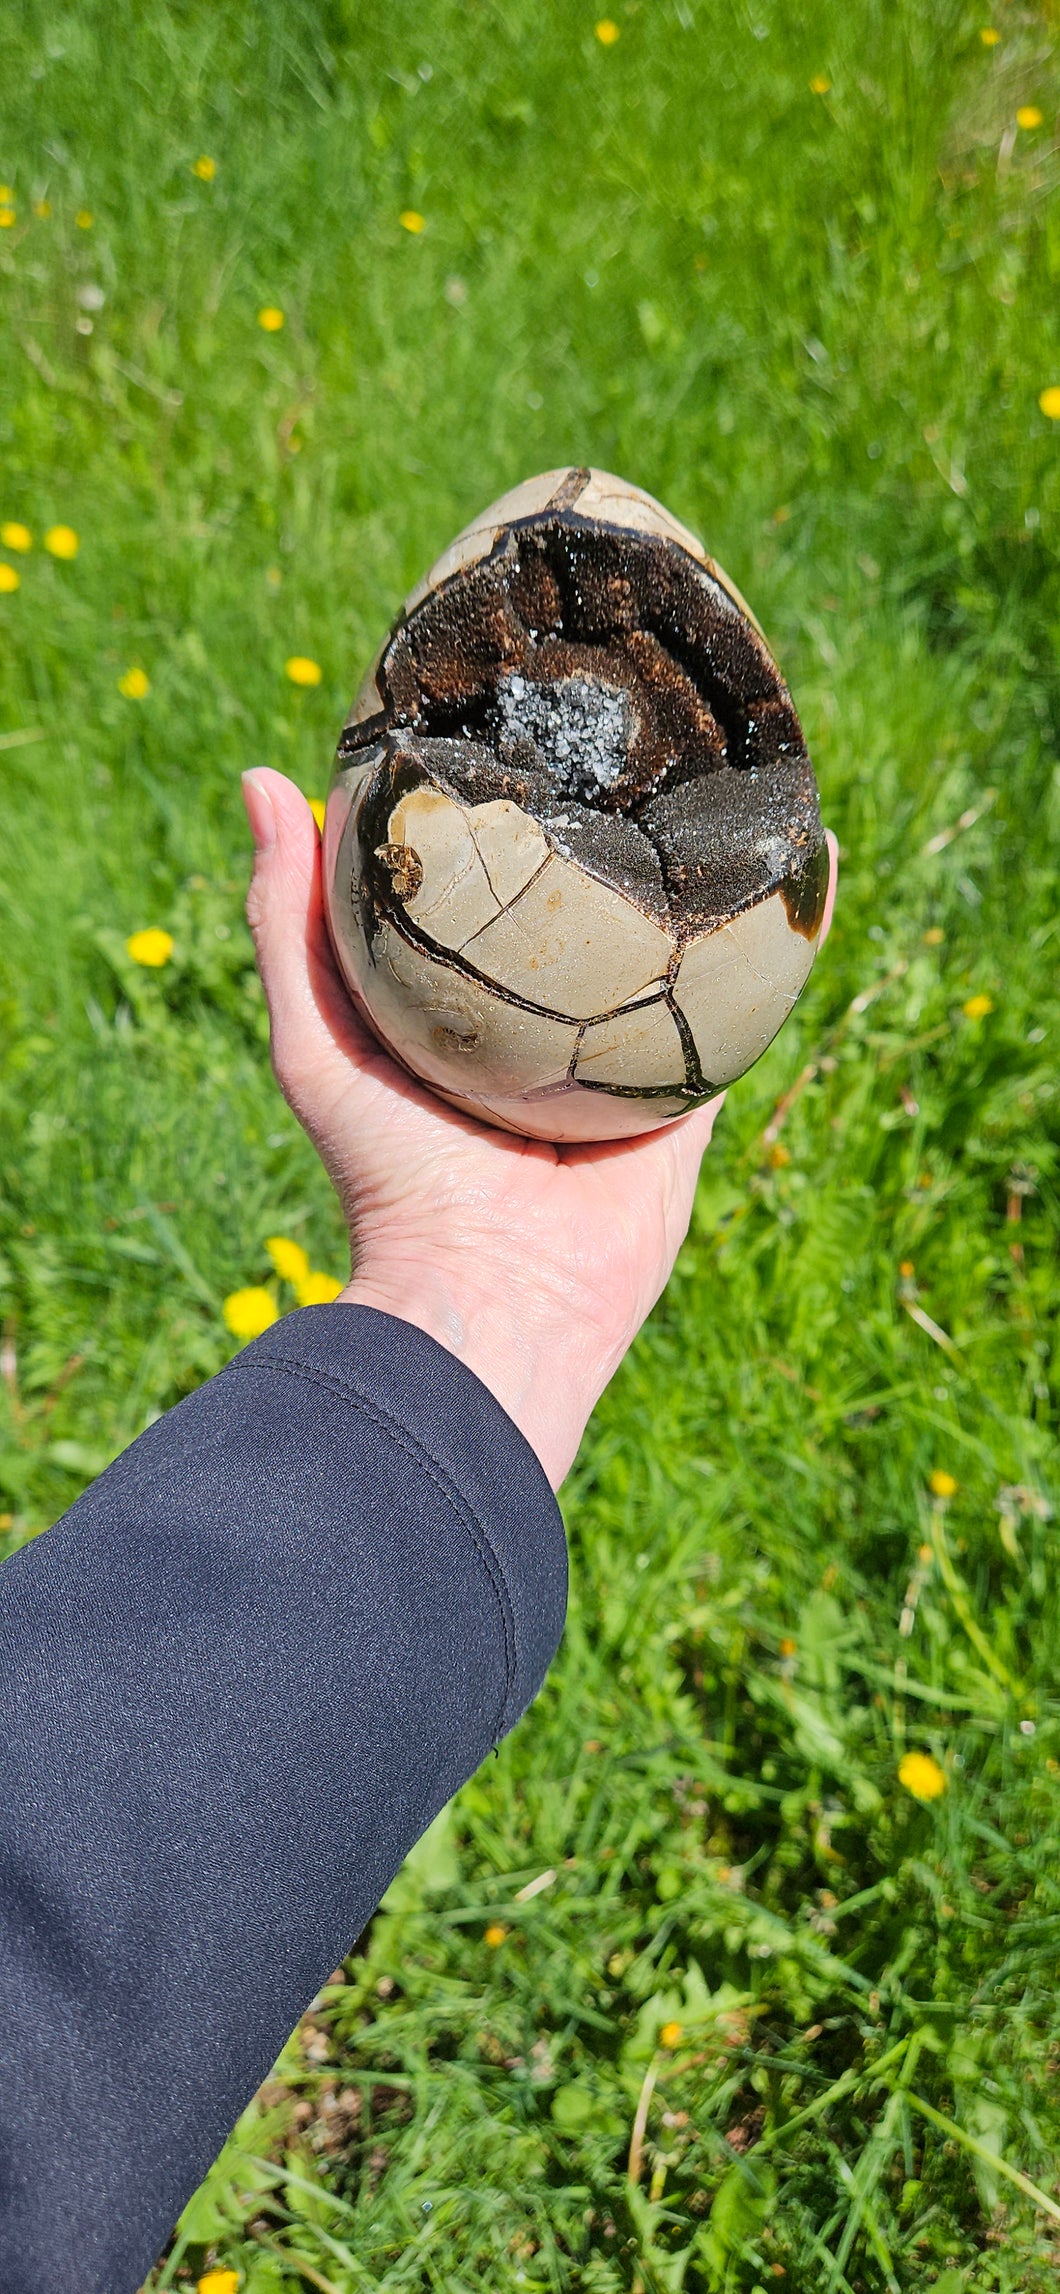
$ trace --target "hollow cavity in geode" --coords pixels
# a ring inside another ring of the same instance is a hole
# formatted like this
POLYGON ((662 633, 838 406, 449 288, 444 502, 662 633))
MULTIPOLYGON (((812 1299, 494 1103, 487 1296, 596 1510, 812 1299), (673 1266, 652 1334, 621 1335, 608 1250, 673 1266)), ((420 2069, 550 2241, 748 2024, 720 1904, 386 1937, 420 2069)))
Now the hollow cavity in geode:
POLYGON ((819 927, 826 877, 816 785, 795 710, 766 646, 720 582, 668 538, 605 526, 571 508, 506 526, 491 554, 428 591, 392 633, 376 669, 379 710, 364 709, 339 742, 340 768, 372 748, 379 760, 361 842, 375 857, 358 891, 380 913, 402 899, 404 860, 390 852, 385 823, 400 788, 425 775, 463 805, 509 798, 540 823, 552 847, 622 891, 646 914, 665 924, 678 946, 779 891, 794 930, 813 940, 819 927))

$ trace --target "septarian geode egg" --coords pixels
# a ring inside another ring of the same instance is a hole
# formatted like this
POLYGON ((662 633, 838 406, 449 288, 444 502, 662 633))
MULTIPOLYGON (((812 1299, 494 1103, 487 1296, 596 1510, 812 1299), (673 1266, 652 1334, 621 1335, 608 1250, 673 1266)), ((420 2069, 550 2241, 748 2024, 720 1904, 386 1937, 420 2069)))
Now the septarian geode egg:
POLYGON ((813 773, 790 696, 748 608, 697 540, 648 494, 602 472, 572 468, 531 479, 484 512, 458 537, 407 601, 362 688, 341 738, 326 813, 324 859, 328 924, 345 981, 376 1033, 409 1071, 462 1110, 513 1131, 555 1141, 604 1140, 655 1129, 741 1075, 772 1041, 812 969, 827 885, 827 858, 813 773))

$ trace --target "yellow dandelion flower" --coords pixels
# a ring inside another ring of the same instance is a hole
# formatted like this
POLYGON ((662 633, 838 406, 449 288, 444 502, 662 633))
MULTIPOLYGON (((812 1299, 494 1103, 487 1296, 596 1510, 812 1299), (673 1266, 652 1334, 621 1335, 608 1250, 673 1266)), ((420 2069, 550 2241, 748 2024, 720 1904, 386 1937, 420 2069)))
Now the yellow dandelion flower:
POLYGON ((907 1259, 900 1262, 899 1269, 899 1273, 903 1280, 911 1280, 915 1274, 915 1263, 907 1259))
POLYGON ((55 558, 65 561, 72 561, 77 555, 80 547, 79 536, 73 528, 64 524, 56 524, 48 529, 44 536, 44 547, 55 558))
POLYGON ((995 27, 982 27, 979 36, 982 44, 988 48, 995 47, 1000 41, 1000 32, 995 27))
POLYGON ((508 1933, 507 1928, 499 1922, 491 1922, 484 1931, 484 1941, 489 1948, 496 1949, 502 1944, 508 1933))
POLYGON ((43 198, 33 202, 33 212, 39 219, 46 219, 52 214, 51 204, 47 199, 43 198))
POLYGON ((270 1292, 262 1286, 249 1286, 229 1294, 223 1301, 222 1311, 225 1324, 233 1336, 246 1340, 258 1337, 279 1318, 279 1310, 270 1292))
POLYGON ((992 1012, 994 1008, 993 1000, 988 994, 980 992, 973 995, 965 1001, 962 1008, 965 1016, 974 1021, 980 1020, 992 1012))
POLYGON ((620 28, 613 20, 605 18, 598 21, 595 26, 595 35, 600 44, 605 47, 611 47, 616 44, 620 37, 620 28))
POLYGON ((944 929, 936 925, 927 929, 923 935, 923 941, 926 946, 937 947, 943 943, 945 936, 944 929))
POLYGON ((831 89, 831 81, 825 74, 817 74, 811 80, 809 84, 811 92, 819 96, 825 96, 831 89))
POLYGON ((0 527, 0 543, 3 547, 23 553, 29 552, 32 547, 32 533, 28 527, 17 521, 6 521, 0 527))
POLYGON ((1060 385, 1047 386, 1040 394, 1038 402, 1040 409, 1049 419, 1060 421, 1060 385))
POLYGON ((0 561, 0 594, 13 594, 20 586, 21 578, 16 568, 0 561))
POLYGON ((160 928, 145 928, 134 933, 126 940, 126 952, 133 961, 143 967, 153 969, 160 968, 167 964, 173 955, 175 943, 171 934, 160 928))
POLYGON ((258 324, 265 332, 274 333, 280 331, 285 323, 285 314, 281 308, 274 306, 267 306, 258 311, 258 324))
POLYGON ((680 2022, 672 2020, 664 2023, 659 2032, 660 2043, 663 2048, 672 2049, 678 2045, 683 2035, 683 2027, 680 2022))
POLYGON ((322 834, 324 826, 326 810, 325 800, 318 798, 310 798, 308 802, 318 829, 322 834))
POLYGON ((309 657, 293 656, 288 658, 285 664, 285 672, 289 680, 294 684, 301 687, 317 687, 322 681, 322 671, 320 665, 309 657))
POLYGON ((782 1659, 789 1659, 797 1654, 797 1643, 794 1637, 786 1635, 779 1640, 779 1653, 782 1659))
POLYGON ((266 1239, 265 1248, 276 1272, 280 1277, 294 1286, 304 1281, 310 1273, 310 1263, 308 1255, 302 1246, 294 1240, 280 1236, 274 1236, 266 1239))
POLYGON ((13 201, 15 196, 13 188, 6 184, 0 184, 0 203, 9 203, 13 201))
POLYGON ((240 2273, 233 2269, 219 2267, 211 2269, 197 2280, 196 2294, 238 2294, 240 2279, 240 2273))
POLYGON ((12 228, 16 222, 16 212, 13 206, 7 203, 0 203, 0 228, 12 228))
POLYGON ((210 156, 202 155, 197 158, 192 167, 192 171, 197 178, 204 182, 209 182, 214 179, 216 172, 216 163, 210 156))
POLYGON ((296 1297, 300 1307, 331 1303, 338 1297, 345 1286, 342 1281, 320 1270, 310 1270, 304 1278, 296 1284, 296 1297))
POLYGON ((932 1755, 916 1751, 911 1751, 902 1756, 897 1772, 900 1783, 917 1801, 926 1802, 939 1798, 947 1789, 946 1773, 932 1755))
POLYGON ((790 1150, 780 1141, 774 1143, 770 1150, 768 1158, 769 1165, 774 1169, 780 1169, 790 1165, 792 1159, 790 1150))
POLYGON ((425 227, 425 217, 419 212, 411 208, 401 212, 399 219, 401 227, 411 234, 416 235, 422 232, 425 227))
POLYGON ((939 1499, 951 1499, 957 1492, 960 1483, 945 1469, 935 1469, 928 1475, 928 1486, 934 1496, 939 1499))
POLYGON ((150 691, 150 679, 141 667, 131 666, 118 680, 119 691, 127 698, 137 700, 145 698, 150 691))
POLYGON ((87 230, 93 227, 94 219, 92 212, 86 209, 80 209, 75 216, 75 224, 79 229, 87 230))
POLYGON ((1033 130, 1039 128, 1043 123, 1043 112, 1035 105, 1024 105, 1017 109, 1016 117, 1019 128, 1023 130, 1033 130))

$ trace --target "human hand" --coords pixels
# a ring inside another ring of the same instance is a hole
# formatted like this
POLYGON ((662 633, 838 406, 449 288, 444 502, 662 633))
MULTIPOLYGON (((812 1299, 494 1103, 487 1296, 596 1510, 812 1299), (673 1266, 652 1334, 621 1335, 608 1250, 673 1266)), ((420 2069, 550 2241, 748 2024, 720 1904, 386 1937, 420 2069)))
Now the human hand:
MULTIPOLYGON (((244 795, 256 849, 247 909, 270 1016, 273 1065, 281 1090, 320 1154, 339 1196, 350 1234, 353 1275, 342 1300, 371 1306, 418 1325, 471 1368, 524 1433, 556 1488, 572 1463, 588 1416, 667 1280, 688 1225, 699 1165, 724 1095, 640 1139, 576 1146, 521 1139, 462 1116, 422 1088, 386 1053, 356 1012, 335 965, 324 916, 319 841, 310 807, 292 782, 263 767, 244 775, 244 795)), ((830 920, 835 886, 836 846, 830 837, 831 875, 822 940, 830 920)))

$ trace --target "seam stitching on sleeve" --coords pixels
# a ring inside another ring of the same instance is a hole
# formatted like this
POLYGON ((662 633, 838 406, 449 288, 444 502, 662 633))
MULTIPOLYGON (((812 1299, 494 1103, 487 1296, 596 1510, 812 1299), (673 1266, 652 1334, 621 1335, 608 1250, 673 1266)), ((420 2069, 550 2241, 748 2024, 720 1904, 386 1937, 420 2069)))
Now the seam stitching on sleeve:
POLYGON ((312 1365, 265 1353, 243 1358, 244 1366, 277 1371, 319 1386, 355 1404, 375 1424, 386 1429, 411 1458, 416 1459, 464 1529, 485 1570, 495 1596, 502 1623, 505 1660, 505 1690, 494 1735, 501 1735, 515 1683, 518 1655, 515 1615, 502 1562, 491 1540, 487 1526, 470 1507, 446 1473, 406 1426, 382 1405, 373 1401, 356 1385, 312 1365))

